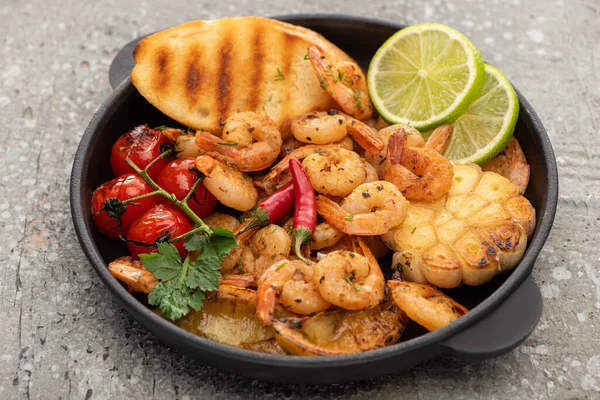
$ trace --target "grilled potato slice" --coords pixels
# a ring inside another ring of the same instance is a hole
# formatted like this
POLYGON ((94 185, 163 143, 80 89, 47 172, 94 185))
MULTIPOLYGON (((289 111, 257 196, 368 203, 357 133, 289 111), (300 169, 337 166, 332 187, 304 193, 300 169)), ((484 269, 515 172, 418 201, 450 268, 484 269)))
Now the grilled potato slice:
MULTIPOLYGON (((224 121, 230 114, 242 111, 253 111, 267 116, 276 122, 281 130, 285 132, 292 118, 311 111, 340 108, 322 87, 307 56, 307 48, 316 45, 332 64, 344 61, 353 61, 348 55, 317 33, 302 27, 270 19, 255 17, 237 17, 205 21, 189 22, 151 35, 141 41, 133 53, 136 64, 131 75, 131 80, 142 96, 162 112, 180 123, 197 130, 205 130, 215 133, 221 131, 220 121, 224 121)), ((366 79, 360 70, 363 83, 366 79)))
POLYGON ((436 202, 411 202, 408 207, 406 219, 399 228, 382 235, 383 240, 394 249, 393 266, 401 271, 404 280, 422 283, 428 283, 441 288, 453 288, 462 284, 479 285, 487 282, 499 273, 509 271, 515 267, 521 259, 526 248, 528 236, 532 234, 535 227, 535 210, 526 198, 518 194, 518 188, 507 179, 495 172, 483 172, 476 164, 454 165, 454 182, 447 195, 436 202))
POLYGON ((376 308, 357 311, 351 311, 340 309, 322 312, 312 317, 282 319, 272 321, 277 342, 287 354, 309 356, 336 355, 361 352, 383 347, 390 345, 398 341, 408 321, 407 315, 390 300, 376 308))
MULTIPOLYGON (((174 322, 178 326, 190 332, 218 342, 257 351, 273 353, 277 351, 275 344, 267 342, 275 337, 272 327, 263 327, 259 322, 256 316, 256 291, 233 286, 221 285, 217 291, 208 296, 200 311, 192 311, 182 318, 174 322)), ((275 311, 275 315, 279 317, 288 317, 296 315, 278 306, 275 311)))

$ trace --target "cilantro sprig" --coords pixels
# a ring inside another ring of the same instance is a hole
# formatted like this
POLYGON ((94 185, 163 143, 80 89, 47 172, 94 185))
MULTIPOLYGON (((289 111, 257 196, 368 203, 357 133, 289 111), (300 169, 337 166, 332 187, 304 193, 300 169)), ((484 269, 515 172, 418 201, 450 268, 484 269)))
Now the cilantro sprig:
POLYGON ((200 310, 205 299, 205 293, 218 289, 220 274, 220 264, 222 260, 237 244, 234 235, 231 231, 219 228, 214 230, 211 237, 195 234, 188 237, 184 245, 189 252, 186 258, 182 261, 176 247, 170 243, 157 243, 158 253, 139 254, 139 256, 145 268, 149 270, 160 282, 153 287, 148 299, 150 305, 159 307, 162 313, 172 320, 176 320, 187 314, 191 309, 200 310))
POLYGON ((158 306, 164 315, 172 320, 176 320, 186 315, 191 309, 200 310, 205 299, 206 292, 217 290, 221 276, 220 271, 220 264, 223 259, 234 248, 238 246, 234 233, 226 229, 220 228, 213 229, 198 217, 188 204, 189 200, 202 180, 202 176, 198 178, 184 199, 180 200, 160 187, 148 174, 148 170, 154 163, 170 154, 172 150, 168 148, 142 170, 128 157, 125 161, 142 179, 152 187, 155 191, 148 195, 160 195, 168 200, 184 212, 194 224, 194 228, 188 232, 178 237, 156 243, 157 252, 138 255, 145 268, 160 282, 153 286, 148 298, 149 305, 158 306), (184 246, 189 253, 183 261, 173 242, 185 240, 184 246))

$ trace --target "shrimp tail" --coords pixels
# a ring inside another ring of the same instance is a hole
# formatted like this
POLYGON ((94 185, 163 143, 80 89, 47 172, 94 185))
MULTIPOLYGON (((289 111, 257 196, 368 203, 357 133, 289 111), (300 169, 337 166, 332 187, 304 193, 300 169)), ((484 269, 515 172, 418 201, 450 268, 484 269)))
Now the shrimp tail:
POLYGON ((383 140, 379 137, 374 129, 363 123, 351 117, 346 116, 347 122, 347 130, 349 135, 357 142, 359 146, 368 151, 374 152, 380 152, 385 146, 383 140))
POLYGON ((133 261, 131 257, 120 257, 109 264, 108 268, 112 275, 119 280, 126 283, 130 292, 137 292, 150 293, 154 285, 158 284, 158 281, 151 272, 145 269, 140 261, 133 261))
POLYGON ((257 285, 256 276, 252 274, 240 275, 242 274, 232 274, 234 275, 229 275, 220 279, 219 284, 224 285, 234 286, 244 288, 256 287, 257 285))
POLYGON ((392 134, 389 140, 386 161, 387 166, 384 173, 385 180, 392 183, 404 193, 407 189, 418 181, 418 176, 413 173, 401 164, 405 149, 406 139, 406 133, 403 127, 392 134))
POLYGON ((370 249, 365 242, 363 238, 359 237, 358 236, 354 242, 353 240, 353 251, 360 254, 364 255, 369 261, 372 265, 375 265, 379 267, 377 260, 372 253, 370 249))
POLYGON ((530 167, 518 141, 513 135, 509 141, 504 151, 504 153, 509 163, 510 169, 509 180, 519 187, 519 194, 523 195, 527 188, 530 176, 530 167))
POLYGON ((209 155, 223 162, 228 162, 236 167, 239 154, 239 152, 235 147, 237 144, 233 142, 224 142, 221 138, 204 131, 197 135, 196 136, 196 145, 203 150, 209 155))
POLYGON ((439 126, 434 130, 425 143, 425 147, 433 150, 441 154, 446 147, 451 137, 453 130, 453 126, 450 124, 444 124, 439 126))
POLYGON ((318 214, 322 216, 329 223, 339 230, 349 235, 354 235, 367 236, 371 234, 368 230, 361 229, 358 224, 353 223, 354 216, 346 211, 339 205, 324 195, 319 195, 316 202, 317 210, 318 214))
POLYGON ((307 49, 310 61, 319 79, 322 89, 326 90, 327 84, 327 77, 325 71, 331 71, 332 67, 327 61, 326 57, 320 51, 317 46, 312 46, 307 49))
POLYGON ((268 286, 267 288, 263 289, 259 287, 257 298, 256 310, 256 314, 258 318, 260 323, 264 326, 271 326, 276 302, 277 289, 272 286, 268 286))
POLYGON ((403 152, 405 146, 406 134, 404 128, 400 128, 400 129, 392 134, 389 140, 387 154, 387 159, 391 165, 398 165, 401 163, 403 152))

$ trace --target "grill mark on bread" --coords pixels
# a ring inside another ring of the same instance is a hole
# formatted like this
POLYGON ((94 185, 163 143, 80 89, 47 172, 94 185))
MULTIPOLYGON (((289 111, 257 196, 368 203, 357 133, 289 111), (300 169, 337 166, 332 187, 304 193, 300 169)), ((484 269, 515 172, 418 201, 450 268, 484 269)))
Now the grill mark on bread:
POLYGON ((196 104, 198 96, 201 91, 204 84, 204 76, 201 71, 197 66, 201 57, 200 50, 197 46, 190 51, 189 57, 192 61, 188 64, 187 71, 185 77, 185 84, 188 103, 192 106, 196 104))
POLYGON ((230 107, 231 96, 230 77, 230 73, 233 73, 229 69, 231 62, 232 43, 231 32, 224 30, 219 51, 219 56, 218 69, 219 73, 217 97, 219 117, 224 121, 227 117, 227 113, 230 107))
POLYGON ((170 59, 169 57, 170 53, 169 53, 168 49, 161 48, 156 53, 156 64, 155 64, 158 68, 156 75, 157 75, 157 79, 155 81, 155 89, 160 92, 165 90, 169 83, 170 77, 169 70, 168 72, 170 59))
POLYGON ((249 93, 246 102, 247 110, 256 111, 261 101, 263 90, 258 90, 259 87, 263 86, 262 82, 264 71, 263 64, 265 55, 264 54, 263 43, 262 38, 265 33, 262 25, 256 24, 254 30, 253 49, 252 47, 254 69, 251 80, 252 84, 252 87, 256 89, 253 93, 249 93))
POLYGON ((281 69, 284 79, 288 79, 287 86, 287 90, 282 94, 281 105, 281 109, 285 111, 286 117, 290 118, 291 94, 293 86, 291 71, 292 60, 295 54, 295 48, 297 44, 297 40, 296 37, 288 32, 285 32, 283 37, 281 57, 282 63, 281 69))

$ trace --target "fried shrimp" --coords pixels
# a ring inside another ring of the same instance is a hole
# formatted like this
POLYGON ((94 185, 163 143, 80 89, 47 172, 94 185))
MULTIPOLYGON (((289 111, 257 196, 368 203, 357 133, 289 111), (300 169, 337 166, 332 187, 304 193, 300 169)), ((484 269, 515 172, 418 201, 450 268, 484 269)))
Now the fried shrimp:
POLYGON ((467 313, 469 310, 440 291, 428 285, 410 282, 391 280, 387 282, 391 290, 394 301, 400 309, 406 313, 408 317, 427 329, 432 331, 443 327, 467 313))
POLYGON ((289 182, 291 179, 289 172, 289 160, 293 158, 300 160, 300 161, 312 154, 339 148, 342 148, 351 151, 353 148, 352 139, 348 140, 346 138, 333 144, 323 145, 306 145, 298 148, 291 152, 278 163, 272 167, 270 171, 261 181, 257 186, 261 187, 269 194, 271 194, 289 182))
POLYGON ((344 114, 336 110, 332 110, 328 112, 311 112, 298 117, 291 122, 291 130, 295 138, 302 142, 312 144, 330 144, 338 141, 344 138, 348 133, 362 148, 374 151, 380 151, 385 146, 375 130, 364 123, 354 118, 344 114))
POLYGON ((334 305, 349 310, 357 310, 375 307, 383 300, 385 280, 377 261, 361 238, 357 238, 358 248, 353 251, 335 251, 326 255, 314 267, 314 276, 317 282, 319 292, 324 299, 334 305), (359 254, 357 250, 364 254, 359 254))
POLYGON ((357 63, 345 61, 332 65, 323 53, 319 50, 317 46, 310 46, 308 50, 309 59, 318 78, 322 89, 327 91, 343 110, 354 117, 363 120, 369 118, 373 113, 373 106, 370 99, 367 87, 366 78, 357 63))
POLYGON ((310 247, 311 250, 318 250, 335 245, 338 242, 343 238, 345 234, 341 231, 336 228, 328 222, 323 222, 318 224, 313 232, 310 247))
POLYGON ((357 154, 351 151, 339 148, 314 152, 305 158, 302 164, 308 176, 313 187, 317 192, 334 196, 345 196, 352 192, 356 187, 365 182, 366 176, 365 161, 357 154))
POLYGON ((379 180, 378 174, 376 169, 373 165, 368 162, 365 161, 365 169, 366 177, 365 181, 366 183, 375 181, 379 180))
POLYGON ((332 306, 320 294, 314 281, 313 267, 307 265, 303 262, 298 260, 294 261, 285 260, 275 263, 265 270, 258 281, 256 312, 258 318, 262 325, 266 326, 271 325, 277 298, 283 307, 297 314, 306 315, 326 310, 332 306))
POLYGON ((204 186, 222 203, 227 206, 240 211, 247 211, 256 205, 258 198, 258 194, 252 180, 240 172, 229 167, 225 164, 207 155, 203 155, 196 158, 196 166, 201 173, 205 175, 203 182, 204 186))
POLYGON ((213 212, 205 218, 203 220, 207 225, 213 229, 218 227, 227 229, 233 231, 241 224, 238 219, 231 215, 217 212, 213 212))
POLYGON ((274 263, 288 258, 291 250, 292 242, 290 237, 284 228, 277 225, 271 224, 257 231, 251 238, 249 242, 254 259, 251 265, 244 265, 244 272, 250 273, 256 276, 261 276, 265 269, 274 263))
POLYGON ((404 221, 406 214, 407 201, 397 187, 387 181, 376 181, 360 185, 344 199, 341 206, 325 196, 320 195, 317 200, 317 211, 324 219, 338 229, 349 235, 364 236, 380 235, 398 226, 404 221))
POLYGON ((366 150, 364 154, 365 160, 373 165, 377 171, 379 178, 383 179, 384 175, 384 164, 387 158, 387 151, 389 139, 393 133, 397 131, 400 128, 404 128, 406 133, 406 145, 409 147, 425 147, 425 141, 418 130, 408 125, 402 124, 398 124, 396 125, 388 126, 378 131, 378 135, 384 146, 381 150, 373 151, 366 150))
POLYGON ((228 162, 242 172, 258 171, 268 168, 277 158, 281 150, 282 138, 276 124, 270 118, 251 112, 241 112, 230 117, 226 120, 221 138, 206 132, 201 132, 196 135, 196 145, 208 154, 224 162, 228 162))
POLYGON ((435 151, 427 148, 414 148, 405 146, 406 131, 402 127, 391 136, 388 145, 388 149, 384 175, 385 180, 396 185, 409 200, 417 200, 434 201, 446 194, 452 185, 454 170, 451 162, 435 151))
POLYGON ((482 171, 488 171, 495 172, 505 177, 518 187, 520 196, 524 194, 528 185, 530 174, 530 167, 518 141, 514 136, 512 136, 503 151, 497 156, 482 167, 482 171))

